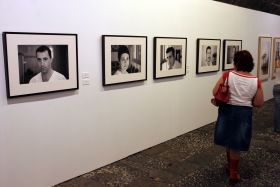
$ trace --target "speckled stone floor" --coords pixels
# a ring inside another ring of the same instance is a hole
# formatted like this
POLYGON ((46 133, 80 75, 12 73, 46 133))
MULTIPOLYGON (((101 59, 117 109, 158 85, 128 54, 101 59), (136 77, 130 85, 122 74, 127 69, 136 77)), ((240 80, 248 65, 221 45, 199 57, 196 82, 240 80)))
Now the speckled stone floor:
MULTIPOLYGON (((57 185, 54 187, 103 187, 120 186, 143 187, 192 186, 196 187, 203 186, 230 186, 226 175, 224 166, 226 162, 224 149, 213 144, 213 134, 214 124, 210 124, 153 147, 101 168, 57 185)), ((266 102, 262 108, 254 110, 253 131, 253 136, 249 152, 242 153, 239 169, 241 177, 241 182, 234 186, 256 187, 257 186, 273 187, 280 186, 280 134, 274 132, 272 127, 274 110, 274 101, 272 100, 266 102)))

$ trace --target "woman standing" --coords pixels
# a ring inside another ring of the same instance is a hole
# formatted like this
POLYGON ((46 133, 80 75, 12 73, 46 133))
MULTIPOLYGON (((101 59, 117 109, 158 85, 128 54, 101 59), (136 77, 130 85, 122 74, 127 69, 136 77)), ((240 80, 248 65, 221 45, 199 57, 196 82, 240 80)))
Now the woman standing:
POLYGON ((248 151, 250 145, 252 130, 252 107, 261 107, 263 104, 263 93, 260 82, 257 77, 250 73, 253 69, 254 65, 252 56, 248 51, 245 50, 239 51, 234 55, 234 70, 224 74, 217 82, 213 90, 213 94, 214 96, 220 85, 226 77, 227 74, 230 96, 229 103, 219 106, 218 117, 216 124, 214 136, 214 143, 222 146, 226 148, 227 159, 228 161, 227 170, 229 173, 229 181, 235 183, 240 181, 240 177, 237 171, 238 165, 240 158, 240 151, 248 151))

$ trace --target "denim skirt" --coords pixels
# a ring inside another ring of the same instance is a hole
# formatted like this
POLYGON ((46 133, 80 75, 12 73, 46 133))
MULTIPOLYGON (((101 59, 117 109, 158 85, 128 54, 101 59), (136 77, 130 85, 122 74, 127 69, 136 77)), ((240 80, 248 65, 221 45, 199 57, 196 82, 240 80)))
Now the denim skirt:
POLYGON ((214 143, 225 147, 231 149, 238 151, 248 151, 250 145, 252 133, 252 107, 244 106, 238 106, 226 104, 220 106, 218 110, 218 117, 215 128, 214 137, 214 143))

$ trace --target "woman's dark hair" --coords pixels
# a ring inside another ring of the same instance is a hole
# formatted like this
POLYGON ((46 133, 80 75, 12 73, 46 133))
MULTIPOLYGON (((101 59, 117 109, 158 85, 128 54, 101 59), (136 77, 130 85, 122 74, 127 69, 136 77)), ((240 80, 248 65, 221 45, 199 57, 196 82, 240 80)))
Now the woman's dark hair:
POLYGON ((120 58, 122 54, 127 53, 130 57, 130 54, 127 46, 123 45, 120 45, 118 51, 118 58, 120 62, 120 58))
POLYGON ((234 58, 234 64, 237 71, 241 71, 250 72, 253 70, 254 66, 254 64, 252 56, 249 51, 245 50, 241 50, 243 51, 239 51, 235 53, 234 58))

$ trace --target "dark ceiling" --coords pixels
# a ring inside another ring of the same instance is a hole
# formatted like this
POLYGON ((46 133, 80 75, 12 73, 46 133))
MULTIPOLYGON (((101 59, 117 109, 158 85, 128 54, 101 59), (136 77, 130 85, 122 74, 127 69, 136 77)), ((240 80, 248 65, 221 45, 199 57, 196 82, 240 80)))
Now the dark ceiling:
POLYGON ((251 9, 265 12, 273 14, 280 15, 280 0, 215 0, 213 1, 217 1, 234 5, 242 7, 251 9))

